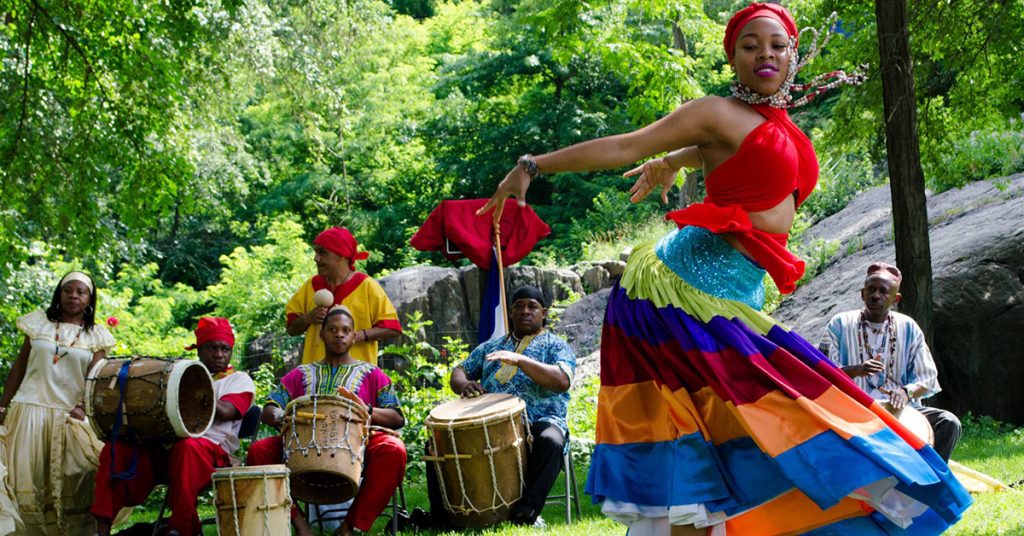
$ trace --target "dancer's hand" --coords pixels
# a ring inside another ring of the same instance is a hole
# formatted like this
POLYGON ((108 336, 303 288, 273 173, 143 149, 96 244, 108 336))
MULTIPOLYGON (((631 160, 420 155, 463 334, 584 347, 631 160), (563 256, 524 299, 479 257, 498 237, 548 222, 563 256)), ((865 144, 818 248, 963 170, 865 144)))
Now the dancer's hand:
POLYGON ((495 192, 485 205, 476 212, 477 217, 483 215, 494 209, 493 220, 495 224, 499 223, 505 205, 505 201, 508 197, 513 196, 517 199, 519 206, 522 207, 526 205, 526 193, 531 181, 530 176, 522 166, 517 164, 505 177, 499 184, 495 192))
POLYGON ((637 204, 653 191, 656 186, 661 186, 661 203, 665 205, 668 201, 667 194, 675 182, 678 170, 673 168, 662 158, 650 160, 624 173, 624 177, 639 176, 633 186, 629 190, 632 195, 630 201, 637 204))

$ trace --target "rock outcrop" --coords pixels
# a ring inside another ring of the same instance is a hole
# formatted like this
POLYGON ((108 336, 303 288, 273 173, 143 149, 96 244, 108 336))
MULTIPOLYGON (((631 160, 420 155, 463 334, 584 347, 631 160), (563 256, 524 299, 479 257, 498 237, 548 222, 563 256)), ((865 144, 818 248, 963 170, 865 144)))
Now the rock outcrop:
MULTIPOLYGON (((1020 424, 1024 422, 1024 397, 1016 395, 1015 388, 1024 382, 1024 237, 1024 174, 999 181, 974 183, 962 188, 928 197, 934 292, 935 319, 933 351, 944 391, 929 401, 962 414, 969 411, 1020 424)), ((774 315, 814 343, 819 342, 828 319, 837 312, 863 307, 859 294, 866 268, 874 259, 895 263, 889 187, 880 187, 859 196, 842 211, 809 229, 804 242, 819 238, 839 241, 838 252, 823 272, 783 302, 774 315)))

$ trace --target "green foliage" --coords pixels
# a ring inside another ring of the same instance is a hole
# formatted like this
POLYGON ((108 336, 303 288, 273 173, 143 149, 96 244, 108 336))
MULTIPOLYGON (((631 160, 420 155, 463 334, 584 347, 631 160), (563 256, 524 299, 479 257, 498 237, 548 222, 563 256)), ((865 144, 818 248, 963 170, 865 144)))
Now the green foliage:
POLYGON ((568 412, 568 423, 571 437, 575 440, 594 441, 597 418, 598 395, 600 388, 600 376, 591 376, 573 385, 568 412))
POLYGON ((192 332, 198 317, 208 311, 206 295, 183 284, 165 285, 156 275, 158 269, 155 264, 147 264, 137 268, 127 264, 105 288, 99 288, 100 300, 97 305, 97 321, 111 317, 118 318, 118 326, 110 328, 117 343, 112 354, 125 355, 182 356, 185 352, 184 348, 195 341, 192 332))
POLYGON ((208 289, 208 294, 218 316, 230 318, 241 342, 265 333, 280 332, 284 323, 283 306, 313 272, 311 267, 312 251, 304 238, 301 226, 291 217, 285 216, 270 222, 267 243, 249 248, 236 248, 232 253, 221 258, 224 269, 219 282, 208 289))
MULTIPOLYGON (((1024 34, 1024 3, 1014 0, 1003 0, 996 2, 965 1, 936 4, 909 2, 908 24, 914 71, 922 165, 930 188, 940 190, 967 182, 961 170, 948 168, 950 157, 970 141, 971 133, 1005 129, 1007 120, 1019 117, 1024 108, 1019 92, 1010 89, 1019 86, 1024 67, 1024 60, 1015 44, 1024 34)), ((830 154, 869 154, 871 163, 884 169, 885 161, 884 125, 874 5, 867 1, 802 0, 788 4, 796 13, 812 20, 822 20, 832 9, 837 11, 846 36, 832 40, 824 55, 808 69, 809 76, 839 67, 868 63, 870 76, 867 83, 858 89, 841 91, 827 103, 832 120, 816 143, 830 154)), ((978 166, 973 178, 1010 168, 1016 156, 1012 151, 994 165, 990 162, 978 166)), ((963 162, 967 169, 980 164, 963 162)))
POLYGON ((811 223, 815 223, 842 210, 852 199, 865 190, 883 183, 884 179, 876 174, 870 159, 864 152, 833 156, 822 153, 821 158, 819 182, 814 191, 800 208, 800 213, 808 219, 811 223))
POLYGON ((1004 177, 1015 173, 1024 172, 1024 129, 1020 120, 1014 120, 1009 123, 1008 128, 990 128, 972 132, 965 138, 957 140, 951 150, 942 156, 941 162, 933 176, 933 185, 939 191, 962 186, 970 182, 995 177, 1004 177))

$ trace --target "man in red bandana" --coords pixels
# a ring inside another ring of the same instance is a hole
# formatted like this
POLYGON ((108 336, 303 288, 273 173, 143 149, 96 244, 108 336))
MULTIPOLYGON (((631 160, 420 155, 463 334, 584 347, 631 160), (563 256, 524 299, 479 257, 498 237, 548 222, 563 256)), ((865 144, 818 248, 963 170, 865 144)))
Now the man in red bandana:
POLYGON ((112 520, 121 507, 142 504, 157 483, 168 483, 168 502, 172 512, 165 535, 201 535, 200 521, 196 512, 197 497, 211 482, 211 476, 216 468, 231 465, 230 457, 239 447, 239 434, 242 418, 249 409, 255 394, 255 385, 246 373, 236 371, 230 364, 235 339, 231 325, 226 318, 204 317, 199 320, 195 333, 197 342, 185 349, 197 349, 199 358, 213 376, 216 407, 214 422, 202 437, 181 439, 168 449, 162 447, 136 448, 117 442, 115 462, 111 468, 111 443, 107 443, 100 455, 100 465, 96 477, 95 500, 91 511, 97 520, 97 533, 102 536, 109 536, 112 520), (130 475, 133 456, 136 457, 134 475, 130 475), (112 477, 112 473, 123 473, 118 478, 112 477))
POLYGON ((314 301, 314 293, 324 288, 332 293, 333 305, 345 305, 352 313, 355 323, 355 343, 349 352, 354 358, 376 365, 378 341, 395 337, 401 333, 401 326, 395 308, 380 285, 367 275, 355 270, 355 261, 367 259, 367 252, 358 252, 356 240, 346 228, 332 227, 319 234, 313 242, 314 258, 318 273, 310 279, 295 293, 286 306, 287 332, 291 335, 306 334, 301 364, 308 364, 325 358, 325 349, 319 333, 321 324, 330 306, 318 306, 314 301))

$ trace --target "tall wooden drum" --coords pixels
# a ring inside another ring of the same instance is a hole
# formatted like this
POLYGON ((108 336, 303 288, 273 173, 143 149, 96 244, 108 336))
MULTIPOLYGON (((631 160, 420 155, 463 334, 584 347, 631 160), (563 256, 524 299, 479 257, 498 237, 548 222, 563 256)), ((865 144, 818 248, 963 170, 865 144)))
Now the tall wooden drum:
POLYGON ((155 444, 171 442, 188 437, 201 437, 213 423, 215 412, 213 381, 206 367, 200 361, 180 359, 171 360, 143 357, 134 357, 126 359, 109 359, 98 362, 91 370, 87 378, 85 398, 86 412, 99 438, 110 439, 119 420, 118 440, 138 444, 155 444))
POLYGON ((289 485, 289 472, 285 465, 267 465, 263 466, 221 468, 216 470, 212 476, 214 491, 214 502, 217 512, 217 522, 218 534, 224 536, 277 536, 291 533, 290 512, 291 504, 289 485))
POLYGON ((291 473, 291 491, 296 499, 315 504, 335 504, 349 500, 356 495, 362 474, 364 455, 368 437, 367 422, 369 415, 362 405, 345 397, 330 395, 300 397, 290 402, 286 408, 282 430, 283 449, 285 462, 291 473))
POLYGON ((423 457, 431 462, 440 482, 445 507, 453 524, 465 528, 483 527, 508 519, 510 508, 522 495, 526 470, 529 438, 525 414, 525 403, 516 396, 505 394, 485 394, 474 398, 453 400, 434 408, 425 423, 430 431, 433 455, 423 457))

